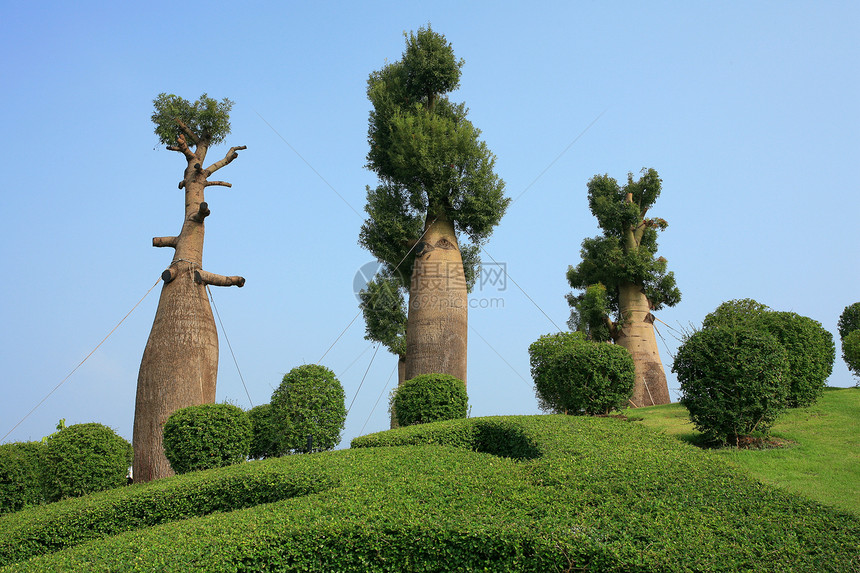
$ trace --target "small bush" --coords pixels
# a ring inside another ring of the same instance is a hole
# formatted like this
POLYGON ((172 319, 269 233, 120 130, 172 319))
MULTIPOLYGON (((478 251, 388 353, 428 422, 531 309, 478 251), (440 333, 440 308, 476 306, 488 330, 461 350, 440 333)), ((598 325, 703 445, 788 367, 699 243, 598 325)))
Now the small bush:
POLYGON ((842 341, 843 358, 849 369, 856 377, 860 377, 860 329, 849 332, 842 341))
POLYGON ((544 409, 561 413, 594 415, 606 414, 626 404, 633 391, 635 376, 634 362, 628 350, 620 346, 604 342, 589 342, 579 332, 565 332, 551 335, 544 335, 529 347, 531 369, 539 402, 544 409))
POLYGON ((788 375, 788 357, 785 349, 771 334, 744 327, 711 327, 692 334, 678 349, 673 366, 680 383, 682 395, 680 402, 689 410, 691 421, 709 439, 723 443, 731 439, 738 446, 741 437, 749 435, 755 431, 765 432, 785 407, 788 390, 785 380, 788 375))
POLYGON ((278 453, 293 452, 297 453, 318 452, 332 449, 339 443, 346 416, 345 398, 342 386, 332 371, 322 365, 306 364, 295 368, 285 375, 282 382, 272 395, 271 400, 272 418, 278 437, 278 453))
POLYGON ((42 479, 42 456, 44 448, 40 442, 18 442, 0 445, 0 514, 17 511, 27 506, 41 503, 45 497, 42 479))
POLYGON ((437 373, 420 375, 404 382, 396 391, 392 404, 399 425, 404 426, 456 419, 465 418, 467 414, 468 400, 466 389, 463 381, 451 375, 437 373))
POLYGON ((180 409, 171 414, 164 426, 163 435, 163 442, 165 454, 173 470, 178 474, 227 466, 244 461, 248 455, 251 441, 251 424, 246 413, 239 407, 229 404, 203 404, 180 409))
POLYGON ((754 300, 748 298, 746 299, 737 299, 724 302, 720 305, 703 319, 703 328, 722 326, 730 327, 749 326, 750 322, 771 310, 769 307, 754 300))
POLYGON ((839 318, 837 326, 840 337, 843 340, 852 332, 856 330, 860 330, 860 302, 856 302, 846 307, 845 308, 839 318))
POLYGON ((250 409, 247 413, 251 424, 252 432, 249 453, 249 457, 253 459, 262 459, 280 456, 283 452, 279 452, 279 445, 280 441, 277 426, 272 416, 272 409, 270 404, 263 404, 250 409))
POLYGON ((792 312, 783 312, 769 311, 758 316, 750 323, 753 327, 773 335, 787 352, 788 364, 788 385, 787 406, 791 408, 811 406, 817 400, 825 388, 827 379, 831 373, 835 356, 835 347, 832 334, 823 328, 819 322, 792 312))
POLYGON ((126 485, 127 468, 132 464, 132 448, 128 441, 118 435, 111 429, 99 423, 85 423, 68 426, 48 438, 44 448, 43 474, 46 498, 49 502, 126 485))

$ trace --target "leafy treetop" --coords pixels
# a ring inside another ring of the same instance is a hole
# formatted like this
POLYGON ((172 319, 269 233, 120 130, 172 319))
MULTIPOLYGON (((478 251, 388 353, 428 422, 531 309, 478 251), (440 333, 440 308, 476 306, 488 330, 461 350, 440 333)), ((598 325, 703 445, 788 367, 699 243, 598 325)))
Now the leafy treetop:
POLYGON ((155 126, 155 132, 161 144, 170 146, 182 140, 188 145, 203 145, 207 147, 221 143, 230 132, 229 115, 234 102, 226 98, 220 101, 208 97, 206 93, 202 94, 199 99, 192 103, 185 99, 172 94, 161 93, 153 102, 154 110, 151 118, 155 126))

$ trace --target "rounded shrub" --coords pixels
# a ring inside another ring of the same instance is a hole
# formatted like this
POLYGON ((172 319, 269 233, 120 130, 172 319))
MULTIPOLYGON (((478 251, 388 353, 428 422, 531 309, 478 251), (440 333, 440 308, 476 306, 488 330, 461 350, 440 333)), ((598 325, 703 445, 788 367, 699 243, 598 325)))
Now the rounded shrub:
POLYGON ((270 404, 263 404, 250 409, 247 413, 251 425, 252 431, 249 453, 249 457, 253 459, 263 459, 272 457, 276 457, 283 454, 279 449, 280 440, 278 431, 278 427, 273 418, 272 413, 272 409, 270 404))
POLYGON ((843 311, 838 320, 837 326, 841 341, 843 340, 852 332, 856 330, 860 330, 860 302, 856 302, 846 307, 843 311))
POLYGON ((83 423, 69 426, 50 436, 45 443, 43 453, 43 481, 47 501, 53 501, 118 487, 126 484, 127 471, 132 462, 132 449, 131 444, 108 427, 98 423, 83 423))
POLYGON ((40 442, 17 442, 0 445, 0 514, 17 511, 27 506, 39 504, 45 499, 42 477, 42 458, 44 447, 40 442))
POLYGON ((772 334, 745 327, 711 327, 694 333, 679 347, 672 369, 677 374, 682 394, 680 402, 688 409, 691 421, 709 440, 725 443, 731 440, 738 446, 741 438, 757 431, 765 432, 785 407, 788 390, 785 380, 789 374, 787 351, 772 334))
POLYGON ((446 420, 467 418, 468 399, 465 385, 463 381, 451 375, 438 373, 419 375, 406 381, 396 389, 392 403, 395 415, 399 426, 429 423, 446 420))
POLYGON ((755 328, 773 335, 787 352, 788 368, 788 385, 787 406, 791 408, 809 406, 819 398, 825 388, 827 379, 831 373, 835 356, 835 347, 832 334, 823 328, 821 324, 813 319, 790 312, 769 311, 755 317, 751 324, 755 328))
POLYGON ((251 423, 246 412, 237 406, 230 404, 202 404, 179 409, 171 414, 164 426, 163 433, 164 452, 173 470, 177 474, 227 466, 244 461, 248 456, 251 440, 251 423))
POLYGON ((273 435, 278 435, 278 455, 291 452, 298 453, 306 453, 333 449, 339 443, 346 416, 344 389, 332 371, 323 366, 315 364, 306 364, 295 368, 285 375, 280 385, 273 393, 271 399, 271 415, 274 426, 273 435))
POLYGON ((529 347, 531 370, 539 403, 545 410, 576 415, 591 415, 606 414, 625 405, 633 392, 635 376, 634 362, 628 350, 621 346, 605 342, 589 342, 580 332, 564 332, 541 337, 529 347))
POLYGON ((843 358, 850 371, 857 377, 860 377, 860 329, 848 333, 842 340, 842 344, 843 358))
POLYGON ((769 307, 752 299, 747 298, 745 299, 736 299, 724 302, 720 305, 703 319, 703 328, 709 328, 719 326, 735 327, 742 326, 747 326, 758 317, 770 311, 769 307))

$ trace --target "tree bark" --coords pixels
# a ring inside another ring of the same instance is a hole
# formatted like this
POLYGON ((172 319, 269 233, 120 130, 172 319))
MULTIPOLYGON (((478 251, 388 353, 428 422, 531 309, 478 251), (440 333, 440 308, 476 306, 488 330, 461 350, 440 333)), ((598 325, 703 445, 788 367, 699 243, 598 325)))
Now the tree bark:
MULTIPOLYGON (((406 363, 406 359, 405 355, 398 355, 398 363, 397 367, 398 373, 398 389, 405 381, 406 363)), ((399 427, 397 421, 396 412, 392 403, 390 414, 390 428, 393 429, 399 427)))
POLYGON ((453 224, 444 214, 433 217, 431 210, 428 214, 424 237, 416 247, 416 255, 411 281, 407 325, 407 346, 405 376, 407 380, 421 374, 438 373, 449 374, 466 382, 467 324, 468 305, 466 284, 462 261, 453 224))
POLYGON ((653 325, 654 318, 650 311, 650 305, 641 287, 629 283, 619 287, 619 309, 622 318, 615 334, 615 342, 627 348, 632 355, 635 367, 635 381, 632 401, 636 407, 671 403, 667 381, 660 357, 653 325))
MULTIPOLYGON (((196 151, 190 156, 186 145, 179 145, 177 150, 183 153, 188 163, 182 185, 185 197, 185 215, 181 233, 175 237, 159 237, 152 239, 155 247, 175 247, 175 255, 169 267, 162 275, 165 279, 154 321, 142 358, 138 378, 133 435, 133 476, 135 482, 144 482, 172 475, 172 470, 163 452, 162 432, 164 424, 173 412, 183 407, 215 402, 218 359, 218 338, 214 319, 206 291, 206 284, 244 284, 242 277, 222 277, 202 270, 202 256, 205 231, 203 222, 210 211, 204 199, 207 176, 215 169, 203 170, 199 168, 206 156, 207 147, 199 142, 196 151), (209 280, 195 280, 201 276, 209 280)), ((236 156, 234 147, 222 162, 224 166, 236 156)))

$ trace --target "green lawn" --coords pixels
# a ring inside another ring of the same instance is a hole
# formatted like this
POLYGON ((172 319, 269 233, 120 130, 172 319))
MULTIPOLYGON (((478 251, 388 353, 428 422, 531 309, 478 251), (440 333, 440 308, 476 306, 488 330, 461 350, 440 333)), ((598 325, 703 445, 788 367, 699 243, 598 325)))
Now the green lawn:
MULTIPOLYGON (((860 388, 828 388, 816 404, 810 407, 786 411, 770 431, 773 436, 793 442, 785 448, 761 450, 741 450, 730 448, 716 450, 716 454, 757 479, 820 502, 860 515, 860 397, 860 388)), ((625 415, 643 419, 639 423, 687 442, 695 442, 699 434, 689 420, 686 409, 679 404, 625 410, 625 415)))

